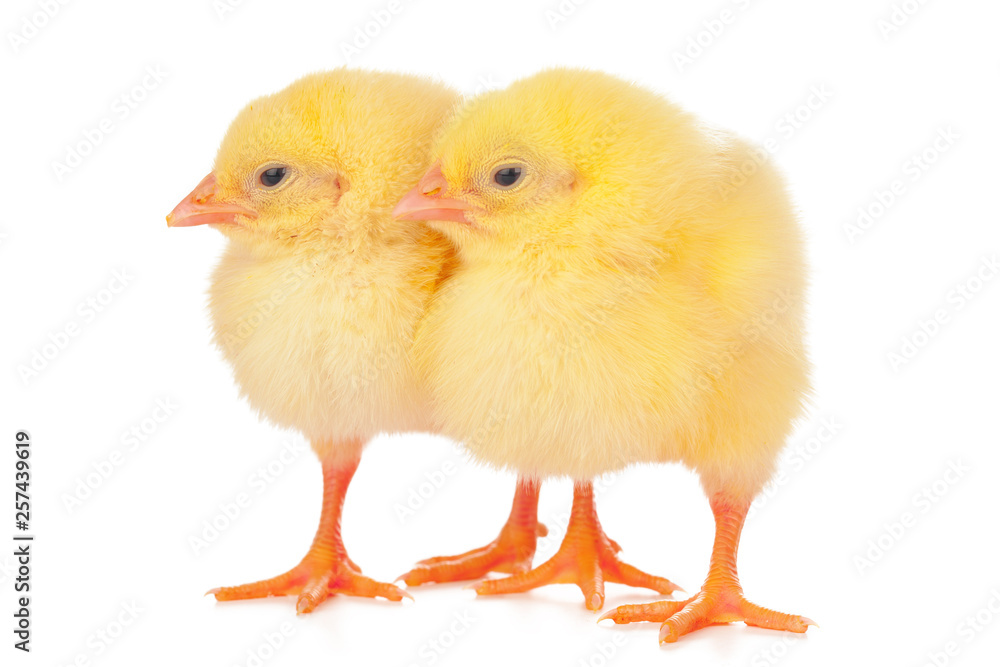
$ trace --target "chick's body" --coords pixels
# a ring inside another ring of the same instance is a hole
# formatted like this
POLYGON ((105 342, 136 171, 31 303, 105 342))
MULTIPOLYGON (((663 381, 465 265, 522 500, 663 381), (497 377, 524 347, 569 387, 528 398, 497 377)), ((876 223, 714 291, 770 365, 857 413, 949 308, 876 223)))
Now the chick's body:
MULTIPOLYGON (((508 224, 537 225, 515 238, 504 229, 435 225, 456 238, 462 262, 431 305, 414 353, 433 390, 444 431, 489 463, 539 476, 564 475, 587 478, 637 462, 680 460, 712 477, 738 470, 740 487, 751 496, 763 485, 808 387, 801 333, 803 266, 798 228, 782 184, 772 168, 738 138, 707 130, 666 101, 642 89, 614 81, 614 94, 600 99, 565 73, 552 72, 511 87, 496 104, 516 98, 520 111, 496 110, 483 124, 513 117, 530 127, 532 111, 564 121, 541 121, 552 134, 538 141, 561 146, 568 160, 595 166, 579 176, 571 202, 553 204, 549 220, 508 224), (561 117, 553 97, 570 109, 599 107, 597 131, 582 135, 579 125, 561 117), (482 430, 483 416, 492 414, 498 426, 482 430), (737 185, 749 164, 756 172, 745 184, 737 185), (603 145, 600 132, 612 134, 603 145)), ((462 125, 444 137, 443 145, 459 144, 479 128, 462 125)), ((484 114, 490 98, 475 103, 484 114)))
POLYGON ((339 533, 343 499, 366 441, 381 432, 428 429, 430 422, 426 393, 412 365, 410 353, 417 323, 451 253, 440 234, 392 220, 391 206, 427 167, 432 137, 458 96, 443 85, 412 76, 341 69, 305 77, 278 93, 253 101, 234 120, 219 150, 213 171, 167 219, 172 226, 212 224, 230 239, 213 279, 209 299, 216 342, 233 368, 240 391, 260 415, 281 426, 296 429, 308 437, 324 468, 324 504, 318 532, 310 552, 296 568, 278 577, 256 583, 212 590, 220 601, 280 595, 298 595, 298 611, 308 612, 334 592, 398 600, 406 594, 396 587, 365 578, 347 556, 339 533))
MULTIPOLYGON (((681 461, 698 471, 715 510, 741 512, 766 482, 809 386, 802 336, 803 258, 799 231, 781 180, 767 161, 739 138, 707 128, 663 98, 610 76, 585 71, 551 70, 485 95, 457 114, 438 145, 439 164, 396 210, 405 218, 427 219, 456 243, 460 261, 453 276, 436 296, 416 340, 415 359, 429 380, 442 430, 486 462, 533 476, 569 475, 580 481, 638 462, 681 461), (449 206, 462 216, 434 221, 449 206)), ((546 580, 531 573, 508 585, 480 589, 481 593, 523 590, 546 580)))
POLYGON ((303 432, 322 456, 352 456, 354 448, 378 433, 430 429, 430 415, 425 392, 410 362, 410 348, 417 323, 438 276, 446 252, 441 242, 433 233, 421 238, 401 240, 396 247, 344 254, 322 251, 284 256, 259 258, 243 244, 231 243, 214 274, 211 290, 211 308, 216 341, 231 364, 240 390, 258 412, 276 424, 303 432))

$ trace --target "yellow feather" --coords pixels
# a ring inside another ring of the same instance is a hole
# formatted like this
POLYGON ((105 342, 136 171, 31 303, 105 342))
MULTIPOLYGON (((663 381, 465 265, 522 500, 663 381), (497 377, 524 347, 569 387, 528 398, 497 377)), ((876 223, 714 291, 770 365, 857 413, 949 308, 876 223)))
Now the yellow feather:
POLYGON ((418 334, 415 357, 431 388, 441 428, 483 461, 531 476, 570 476, 585 479, 638 462, 681 461, 700 472, 705 488, 751 498, 763 485, 808 391, 808 367, 802 340, 804 273, 800 233, 780 175, 741 138, 705 127, 665 98, 613 77, 590 71, 555 69, 478 97, 456 112, 436 148, 450 196, 472 203, 471 224, 431 222, 455 243, 461 263, 436 296, 418 334), (512 160, 525 166, 524 182, 510 191, 490 187, 491 170, 512 160))
POLYGON ((213 277, 209 298, 216 342, 233 368, 241 393, 259 414, 276 424, 304 432, 322 458, 355 456, 362 442, 383 431, 426 430, 429 426, 426 393, 411 363, 410 352, 415 329, 449 255, 448 245, 436 232, 392 220, 391 207, 429 165, 429 153, 435 132, 458 97, 442 84, 411 76, 342 69, 305 77, 280 92, 254 101, 237 116, 223 141, 216 160, 217 198, 249 207, 260 214, 244 227, 221 227, 231 240, 213 277), (287 164, 293 173, 287 185, 270 192, 253 187, 254 174, 267 163, 287 164))

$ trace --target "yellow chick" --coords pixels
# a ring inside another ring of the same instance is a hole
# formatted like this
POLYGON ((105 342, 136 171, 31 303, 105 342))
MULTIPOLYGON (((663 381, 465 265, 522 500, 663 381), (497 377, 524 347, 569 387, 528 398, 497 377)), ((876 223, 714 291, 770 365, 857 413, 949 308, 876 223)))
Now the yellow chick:
POLYGON ((670 589, 620 562, 596 518, 590 478, 640 462, 683 462, 699 474, 717 523, 708 579, 699 593, 687 600, 621 607, 605 616, 621 623, 643 619, 663 622, 660 637, 665 643, 706 625, 740 620, 758 626, 804 633, 810 620, 757 607, 745 599, 735 570, 738 540, 750 503, 772 474, 776 458, 808 392, 808 366, 802 341, 804 266, 800 232, 781 178, 759 152, 736 136, 708 129, 664 98, 606 74, 556 68, 479 97, 455 115, 434 151, 438 161, 395 209, 399 220, 425 220, 456 244, 460 264, 435 296, 417 335, 414 352, 417 367, 426 374, 444 433, 466 444, 479 459, 534 479, 568 475, 576 480, 572 519, 558 554, 531 572, 478 585, 481 594, 518 592, 549 583, 577 582, 592 610, 603 606, 603 580, 670 589))
POLYGON ((392 220, 391 207, 426 169, 433 136, 458 96, 442 84, 411 76, 341 69, 304 77, 282 91, 253 101, 234 120, 219 149, 213 170, 166 219, 174 227, 210 224, 230 240, 211 282, 210 307, 216 342, 231 366, 242 394, 263 418, 305 434, 322 463, 324 494, 320 524, 310 551, 293 570, 272 579, 209 591, 220 601, 297 594, 297 611, 308 612, 333 593, 399 600, 407 594, 398 587, 366 578, 348 557, 339 530, 344 497, 366 442, 379 433, 430 429, 426 392, 411 362, 410 351, 416 326, 452 252, 437 232, 392 220))

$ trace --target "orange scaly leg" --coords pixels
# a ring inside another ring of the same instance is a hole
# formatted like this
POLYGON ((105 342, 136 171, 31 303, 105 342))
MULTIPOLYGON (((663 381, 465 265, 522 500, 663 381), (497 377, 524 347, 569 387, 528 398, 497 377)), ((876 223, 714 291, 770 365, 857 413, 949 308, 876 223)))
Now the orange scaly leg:
POLYGON ((537 521, 537 511, 540 483, 526 478, 519 478, 509 518, 497 538, 487 545, 456 556, 435 557, 420 561, 408 572, 400 578, 408 585, 413 586, 431 582, 450 582, 481 578, 491 571, 513 573, 529 571, 536 547, 537 537, 547 535, 547 529, 537 521))
POLYGON ((479 595, 489 595, 522 592, 551 583, 575 583, 583 592, 587 608, 595 611, 603 606, 605 581, 652 589, 663 594, 669 594, 680 588, 666 579, 647 574, 619 560, 616 554, 621 548, 606 536, 599 523, 594 503, 592 482, 577 482, 574 487, 573 508, 565 537, 557 553, 550 559, 534 570, 503 579, 487 580, 479 583, 475 589, 479 595))
POLYGON ((719 492, 710 499, 716 522, 716 534, 707 580, 698 594, 685 601, 662 601, 646 604, 620 606, 602 616, 599 620, 610 619, 619 624, 642 621, 662 622, 659 637, 660 644, 674 642, 684 635, 709 625, 741 621, 752 626, 803 633, 816 622, 804 617, 777 612, 751 603, 745 598, 737 575, 736 560, 740 535, 749 507, 749 502, 735 503, 719 492))
POLYGON ((320 524, 311 547, 301 562, 292 570, 273 578, 239 586, 216 588, 208 591, 220 601, 240 600, 289 595, 298 595, 296 609, 298 613, 310 613, 330 595, 340 593, 364 597, 380 597, 395 601, 411 596, 394 585, 375 581, 362 575, 360 569, 348 558, 341 536, 341 518, 345 494, 360 461, 356 459, 340 466, 323 462, 324 492, 320 524))

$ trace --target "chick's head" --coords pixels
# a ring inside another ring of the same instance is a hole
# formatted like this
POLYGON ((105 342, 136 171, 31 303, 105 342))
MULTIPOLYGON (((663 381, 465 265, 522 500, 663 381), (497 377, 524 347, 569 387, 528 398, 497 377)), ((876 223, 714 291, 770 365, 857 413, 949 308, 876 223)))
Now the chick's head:
POLYGON ((457 99, 454 93, 442 85, 413 76, 343 69, 307 76, 277 93, 254 100, 237 115, 221 144, 212 171, 168 217, 170 226, 210 225, 259 251, 269 253, 301 247, 338 245, 350 251, 382 235, 392 225, 390 207, 428 166, 428 156, 435 129, 457 99))
POLYGON ((518 253, 534 247, 607 247, 617 237, 633 239, 651 228, 641 223, 657 212, 680 212, 685 198, 677 195, 691 192, 709 150, 692 117, 658 95, 610 75, 586 70, 553 69, 516 82, 506 89, 480 95, 455 112, 435 147, 436 162, 420 183, 398 205, 394 214, 402 220, 424 220, 450 237, 462 252, 495 251, 499 246, 518 253))

